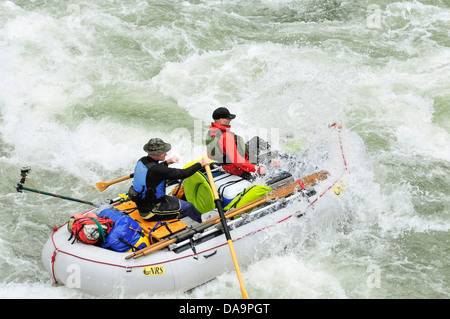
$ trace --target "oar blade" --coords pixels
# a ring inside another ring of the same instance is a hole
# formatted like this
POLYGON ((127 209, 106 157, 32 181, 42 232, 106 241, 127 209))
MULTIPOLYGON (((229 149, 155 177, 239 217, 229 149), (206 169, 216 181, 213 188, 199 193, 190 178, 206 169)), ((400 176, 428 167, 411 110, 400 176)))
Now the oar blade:
POLYGON ((105 190, 105 189, 111 185, 127 180, 134 177, 134 174, 130 174, 130 175, 125 176, 110 182, 102 182, 96 183, 97 188, 101 191, 105 190))
POLYGON ((96 182, 96 187, 101 191, 103 191, 110 186, 110 183, 106 182, 98 182, 97 184, 96 182))

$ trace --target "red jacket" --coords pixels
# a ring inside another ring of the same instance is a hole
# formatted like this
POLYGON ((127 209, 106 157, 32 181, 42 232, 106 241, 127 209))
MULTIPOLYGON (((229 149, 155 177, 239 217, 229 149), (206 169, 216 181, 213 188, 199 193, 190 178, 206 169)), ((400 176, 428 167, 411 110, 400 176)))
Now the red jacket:
POLYGON ((230 131, 231 127, 212 122, 209 130, 208 143, 208 155, 211 159, 215 159, 224 163, 222 166, 225 171, 231 174, 240 176, 245 172, 252 172, 259 171, 258 167, 248 161, 248 153, 245 153, 245 145, 241 145, 238 147, 239 143, 243 143, 234 133, 230 131), (217 148, 220 154, 211 155, 211 148, 217 148))

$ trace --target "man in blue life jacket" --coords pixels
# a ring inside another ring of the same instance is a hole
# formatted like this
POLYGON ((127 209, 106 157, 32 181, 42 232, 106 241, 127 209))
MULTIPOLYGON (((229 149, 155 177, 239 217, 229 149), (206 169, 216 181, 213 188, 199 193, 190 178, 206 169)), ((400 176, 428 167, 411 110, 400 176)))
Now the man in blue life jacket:
POLYGON ((140 214, 143 219, 150 221, 168 220, 178 218, 180 214, 188 216, 194 220, 201 223, 201 214, 192 203, 179 199, 173 196, 166 195, 166 181, 184 179, 192 175, 204 166, 209 164, 209 160, 205 158, 193 165, 185 169, 168 168, 168 165, 178 162, 178 157, 174 156, 166 160, 167 152, 171 149, 171 145, 158 138, 152 138, 143 148, 148 155, 141 158, 137 163, 135 167, 133 184, 129 190, 130 197, 136 204, 140 214))

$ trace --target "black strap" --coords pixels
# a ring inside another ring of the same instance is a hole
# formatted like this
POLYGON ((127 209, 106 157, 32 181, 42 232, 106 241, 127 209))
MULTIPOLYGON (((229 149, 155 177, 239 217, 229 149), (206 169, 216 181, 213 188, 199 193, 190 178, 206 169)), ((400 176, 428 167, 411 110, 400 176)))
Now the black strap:
POLYGON ((168 226, 169 223, 166 222, 164 223, 163 224, 169 232, 171 236, 172 234, 173 236, 173 233, 169 227, 168 226))
POLYGON ((246 193, 254 187, 257 185, 254 185, 250 187, 243 191, 240 195, 237 201, 231 206, 229 210, 235 208, 236 208, 237 205, 246 193))
POLYGON ((176 192, 175 192, 172 194, 176 197, 178 194, 181 188, 181 187, 183 180, 182 178, 179 182, 176 192))
POLYGON ((219 186, 218 191, 219 194, 221 199, 223 199, 223 194, 225 190, 227 187, 238 183, 243 181, 245 179, 240 179, 238 180, 230 181, 219 186))
POLYGON ((133 245, 127 241, 122 238, 119 238, 119 242, 120 241, 124 244, 130 247, 132 251, 133 252, 137 250, 137 248, 133 245))

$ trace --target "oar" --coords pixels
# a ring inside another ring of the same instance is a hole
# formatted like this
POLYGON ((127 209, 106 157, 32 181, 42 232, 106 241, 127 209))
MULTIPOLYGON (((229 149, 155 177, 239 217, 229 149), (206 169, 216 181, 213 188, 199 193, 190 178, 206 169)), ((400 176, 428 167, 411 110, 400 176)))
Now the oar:
MULTIPOLYGON (((229 219, 250 209, 260 205, 270 200, 285 197, 292 194, 302 186, 311 186, 322 180, 326 179, 328 176, 328 172, 324 171, 319 172, 315 173, 298 180, 297 181, 279 188, 260 198, 238 208, 233 209, 225 214, 225 218, 229 219)), ((182 231, 170 237, 152 245, 135 252, 127 256, 126 259, 132 258, 136 259, 162 249, 176 242, 179 242, 220 222, 220 216, 211 219, 191 229, 191 228, 182 231)))
MULTIPOLYGON (((54 197, 58 198, 77 202, 87 204, 92 206, 99 207, 100 205, 92 202, 74 198, 62 195, 60 195, 43 191, 41 191, 37 189, 30 188, 23 186, 23 185, 27 179, 27 177, 31 170, 31 167, 27 166, 28 167, 23 167, 21 170, 21 179, 18 184, 14 186, 18 192, 22 192, 24 190, 54 197)), ((31 183, 29 180, 27 181, 31 183)))
MULTIPOLYGON (((110 182, 100 182, 96 183, 97 188, 101 191, 105 190, 105 189, 111 185, 127 180, 134 177, 134 173, 133 173, 128 176, 125 176, 123 177, 110 182)), ((180 181, 178 180, 171 180, 169 181, 168 181, 166 186, 169 186, 180 183, 180 181)))
POLYGON ((26 187, 20 184, 18 184, 14 187, 16 188, 18 192, 22 192, 22 190, 24 190, 54 197, 58 198, 72 201, 87 204, 95 207, 99 207, 101 205, 92 202, 79 199, 73 198, 67 196, 50 193, 26 187))
POLYGON ((103 191, 111 185, 127 180, 134 177, 134 173, 131 174, 123 177, 112 181, 110 182, 100 182, 96 183, 97 188, 101 191, 103 191))
MULTIPOLYGON (((272 191, 264 196, 249 203, 232 210, 226 213, 225 216, 228 219, 248 210, 260 205, 270 200, 273 200, 291 195, 292 194, 299 189, 316 184, 318 181, 322 181, 328 177, 328 171, 320 171, 310 175, 291 183, 272 191)), ((205 223, 212 223, 214 224, 219 222, 220 216, 219 216, 206 221, 205 223)))
POLYGON ((218 210, 223 228, 228 244, 233 261, 238 278, 240 285, 243 299, 250 299, 244 285, 242 277, 236 255, 226 219, 223 211, 222 202, 219 197, 215 183, 211 171, 210 164, 204 166, 205 167, 207 174, 213 193, 216 206, 218 210))

